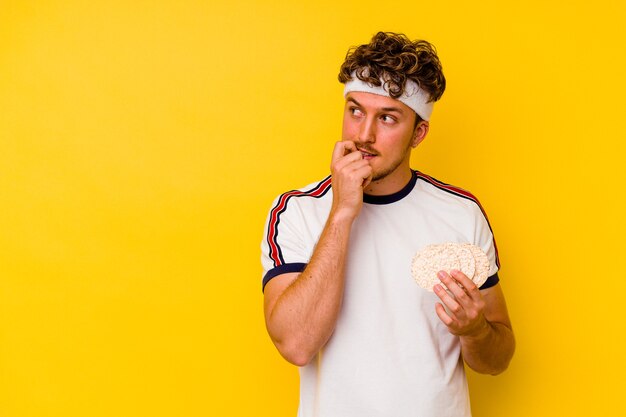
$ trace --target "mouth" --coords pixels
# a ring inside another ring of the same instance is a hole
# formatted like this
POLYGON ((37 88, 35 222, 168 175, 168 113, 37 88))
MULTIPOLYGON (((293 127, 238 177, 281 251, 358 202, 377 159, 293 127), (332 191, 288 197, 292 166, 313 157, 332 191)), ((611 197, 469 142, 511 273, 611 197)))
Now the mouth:
POLYGON ((358 149, 358 150, 361 154, 364 160, 369 160, 378 155, 374 153, 372 153, 362 149, 358 149))

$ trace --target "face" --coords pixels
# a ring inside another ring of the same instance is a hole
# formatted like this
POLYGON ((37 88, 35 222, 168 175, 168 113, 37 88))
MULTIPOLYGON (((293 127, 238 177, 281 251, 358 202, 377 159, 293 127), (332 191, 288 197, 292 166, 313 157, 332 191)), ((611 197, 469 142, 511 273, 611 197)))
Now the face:
POLYGON ((405 185, 410 177, 410 157, 411 149, 419 144, 428 131, 428 122, 421 122, 415 127, 416 116, 415 112, 403 103, 392 98, 364 92, 351 92, 346 97, 343 122, 343 139, 354 141, 357 148, 373 168, 373 178, 372 183, 392 182, 396 181, 405 185))

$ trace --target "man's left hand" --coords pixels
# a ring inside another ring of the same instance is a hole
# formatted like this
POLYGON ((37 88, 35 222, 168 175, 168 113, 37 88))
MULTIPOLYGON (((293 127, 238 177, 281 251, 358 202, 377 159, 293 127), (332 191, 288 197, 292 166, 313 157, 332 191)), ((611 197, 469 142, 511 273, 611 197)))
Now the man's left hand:
POLYGON ((443 304, 439 303, 436 304, 436 313, 452 334, 459 336, 479 337, 485 333, 490 326, 484 316, 485 302, 476 284, 464 274, 461 271, 453 270, 449 274, 442 270, 438 274, 439 279, 449 289, 446 291, 441 284, 436 284, 433 289, 435 293, 441 300, 443 304))

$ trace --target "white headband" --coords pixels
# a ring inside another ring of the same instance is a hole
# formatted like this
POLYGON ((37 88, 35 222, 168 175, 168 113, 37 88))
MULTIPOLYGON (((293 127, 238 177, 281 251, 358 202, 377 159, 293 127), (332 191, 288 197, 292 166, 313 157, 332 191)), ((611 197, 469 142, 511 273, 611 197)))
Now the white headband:
MULTIPOLYGON (((433 108, 433 102, 429 102, 430 95, 418 86, 417 83, 411 80, 407 80, 405 86, 405 92, 396 99, 405 104, 414 111, 424 120, 429 121, 433 108)), ((344 99, 349 92, 366 92, 388 97, 391 97, 386 88, 384 88, 385 84, 381 77, 381 86, 375 86, 360 80, 353 71, 351 80, 345 83, 344 93, 344 99)))

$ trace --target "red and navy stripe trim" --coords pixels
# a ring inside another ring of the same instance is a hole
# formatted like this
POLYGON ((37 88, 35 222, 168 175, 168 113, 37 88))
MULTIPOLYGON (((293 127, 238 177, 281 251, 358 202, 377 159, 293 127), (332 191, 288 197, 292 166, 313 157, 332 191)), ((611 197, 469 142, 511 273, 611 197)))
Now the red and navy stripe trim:
POLYGON ((320 198, 326 194, 331 188, 331 176, 330 175, 310 189, 305 191, 295 190, 282 194, 279 198, 276 204, 270 211, 268 230, 267 241, 270 249, 269 256, 272 260, 275 267, 285 264, 281 249, 277 242, 278 232, 278 226, 280 222, 280 215, 286 210, 288 202, 291 198, 306 197, 320 198))
MULTIPOLYGON (((414 171, 418 179, 425 181, 440 189, 456 196, 467 199, 477 204, 486 220, 489 227, 493 237, 494 235, 486 213, 479 201, 475 196, 466 190, 442 182, 434 178, 415 170, 414 171)), ((496 264, 500 269, 500 262, 496 242, 494 236, 493 241, 495 252, 496 264)))

